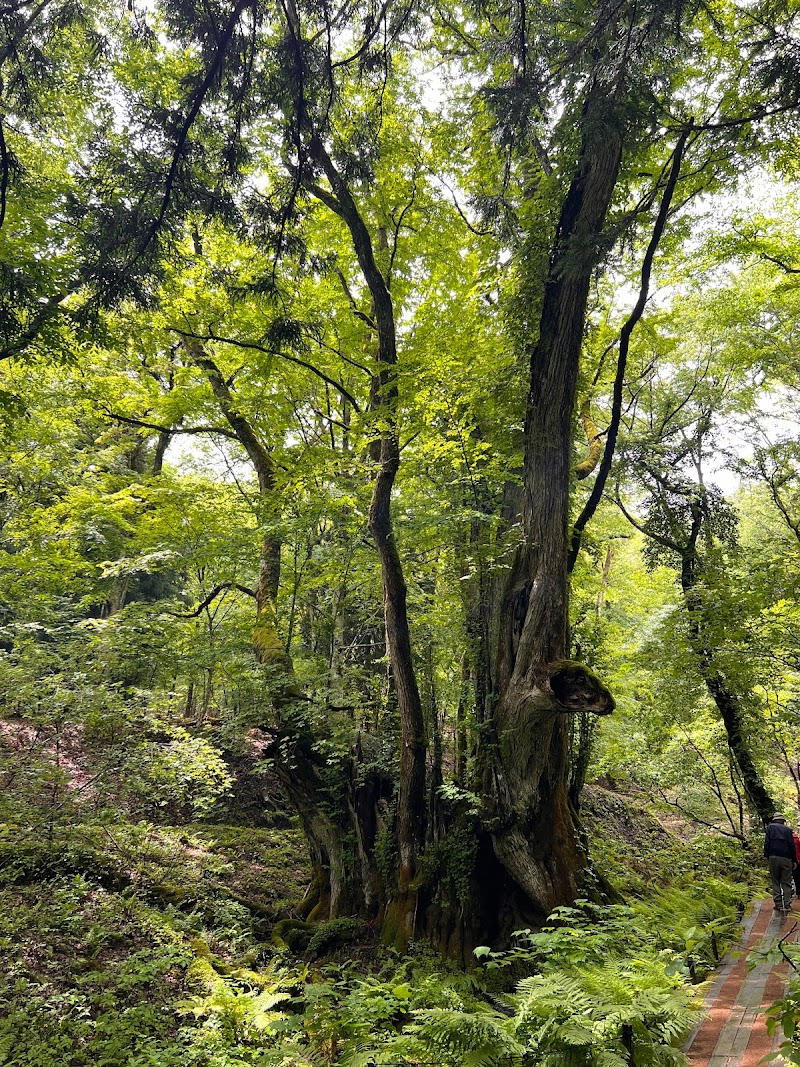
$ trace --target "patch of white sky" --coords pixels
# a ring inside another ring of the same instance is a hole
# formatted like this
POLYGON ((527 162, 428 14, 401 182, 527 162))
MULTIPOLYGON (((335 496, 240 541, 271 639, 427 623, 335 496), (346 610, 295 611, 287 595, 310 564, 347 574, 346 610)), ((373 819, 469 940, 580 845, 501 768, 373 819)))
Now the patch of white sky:
MULTIPOLYGON (((750 411, 726 416, 724 429, 720 428, 716 436, 714 449, 705 458, 704 479, 730 497, 743 485, 739 466, 753 457, 755 450, 783 441, 800 439, 800 399, 795 391, 766 382, 764 376, 753 374, 754 406, 750 411)), ((698 198, 692 208, 693 223, 692 232, 684 248, 684 261, 690 265, 693 253, 699 256, 712 233, 732 235, 755 216, 766 218, 778 217, 788 198, 799 192, 798 187, 777 179, 764 168, 758 167, 743 175, 735 189, 698 198)), ((686 295, 697 288, 698 278, 690 276, 655 285, 650 298, 650 306, 668 310, 675 299, 686 295)), ((704 290, 714 284, 731 286, 746 268, 737 260, 727 260, 715 268, 704 267, 702 277, 704 290)), ((630 308, 636 294, 634 286, 622 280, 615 295, 620 307, 630 308)), ((776 325, 765 318, 763 325, 767 331, 776 325)))

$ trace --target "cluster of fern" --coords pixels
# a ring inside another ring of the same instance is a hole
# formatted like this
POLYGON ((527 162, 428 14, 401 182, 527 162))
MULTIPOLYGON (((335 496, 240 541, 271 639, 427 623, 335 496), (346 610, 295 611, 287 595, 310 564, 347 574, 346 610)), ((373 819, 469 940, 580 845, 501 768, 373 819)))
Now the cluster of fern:
POLYGON ((339 1064, 343 1067, 396 1067, 433 1063, 445 1067, 520 1067, 533 1063, 554 1067, 676 1067, 684 1061, 678 1047, 698 1017, 700 1006, 683 953, 663 946, 663 936, 654 934, 643 915, 628 908, 586 905, 558 910, 551 925, 534 933, 521 930, 512 949, 501 954, 479 949, 482 964, 468 976, 441 968, 441 962, 425 956, 387 961, 380 973, 364 976, 355 965, 299 973, 275 960, 260 975, 239 971, 222 976, 207 964, 193 975, 206 989, 180 1007, 193 1018, 192 1048, 203 1048, 214 1066, 234 1062, 213 1057, 236 1050, 236 1063, 298 1067, 302 1064, 339 1064))

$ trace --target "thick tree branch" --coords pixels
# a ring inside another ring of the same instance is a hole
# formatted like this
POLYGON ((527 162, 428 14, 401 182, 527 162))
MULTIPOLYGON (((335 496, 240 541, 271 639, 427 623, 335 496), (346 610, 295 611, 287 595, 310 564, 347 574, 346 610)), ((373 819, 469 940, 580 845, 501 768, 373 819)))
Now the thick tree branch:
POLYGON ((337 198, 316 183, 307 182, 306 187, 315 197, 335 214, 341 218, 344 218, 343 209, 337 198))
POLYGON ((380 436, 371 447, 371 454, 377 465, 369 516, 369 526, 380 555, 387 643, 398 699, 401 733, 400 758, 400 782, 397 813, 397 833, 401 886, 406 891, 415 875, 418 856, 424 842, 426 814, 425 801, 426 748, 425 723, 413 660, 407 610, 407 588, 391 518, 392 491, 401 458, 394 410, 398 395, 396 372, 397 352, 396 328, 393 305, 387 282, 376 261, 371 235, 346 180, 341 175, 320 137, 315 134, 310 147, 312 157, 321 166, 341 209, 363 276, 371 294, 378 341, 378 373, 373 376, 371 402, 380 424, 380 436))
POLYGON ((763 251, 760 254, 760 258, 769 262, 779 267, 785 274, 800 274, 800 268, 791 266, 785 262, 763 251))
POLYGON ((592 417, 590 399, 586 398, 581 405, 580 414, 588 445, 588 454, 576 467, 575 471, 578 481, 586 478, 594 471, 603 453, 602 435, 592 417))

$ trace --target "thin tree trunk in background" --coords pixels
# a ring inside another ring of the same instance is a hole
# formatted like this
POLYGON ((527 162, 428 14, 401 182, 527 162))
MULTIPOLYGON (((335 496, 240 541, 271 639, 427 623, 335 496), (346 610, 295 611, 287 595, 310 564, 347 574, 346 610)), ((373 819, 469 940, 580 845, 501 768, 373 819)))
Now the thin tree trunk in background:
POLYGON ((379 438, 372 444, 372 457, 377 469, 369 512, 369 525, 381 562, 386 639, 400 717, 400 747, 397 816, 397 841, 399 861, 398 905, 403 911, 393 920, 409 937, 414 933, 415 909, 410 891, 425 838, 427 806, 425 784, 426 743, 424 715, 412 657, 410 630, 407 611, 407 589, 391 520, 391 497, 401 457, 394 414, 398 397, 396 375, 396 334, 392 298, 375 258, 371 236, 348 187, 319 138, 312 139, 312 152, 330 183, 332 195, 315 187, 313 193, 346 222, 364 279, 370 291, 377 334, 379 370, 372 383, 372 409, 379 426, 379 438))
POLYGON ((159 432, 154 453, 151 472, 154 477, 161 474, 164 460, 167 449, 172 439, 173 434, 168 430, 163 430, 159 432))
POLYGON ((456 716, 456 723, 454 751, 454 769, 456 783, 463 788, 467 785, 467 759, 468 739, 466 719, 466 696, 470 675, 466 655, 462 658, 461 681, 456 716))
POLYGON ((681 550, 681 583, 689 625, 689 642, 697 661, 700 673, 709 694, 717 707, 725 729, 728 743, 741 775, 744 788, 751 805, 762 820, 769 821, 776 809, 774 800, 766 789, 752 756, 744 728, 744 715, 739 696, 731 689, 717 664, 713 649, 707 640, 703 619, 705 609, 698 583, 701 567, 697 546, 703 524, 707 517, 702 488, 691 500, 692 526, 686 544, 681 550))
MULTIPOLYGON (((191 336, 183 336, 183 343, 191 359, 205 374, 224 416, 249 458, 257 477, 260 497, 267 506, 274 503, 277 490, 277 482, 274 463, 269 449, 259 439, 248 420, 238 409, 231 389, 201 341, 191 336)), ((260 662, 288 666, 286 650, 278 634, 276 605, 280 579, 281 555, 281 540, 270 533, 265 533, 262 539, 256 597, 257 614, 254 635, 254 643, 260 662)))
POLYGON ((597 595, 596 610, 596 620, 601 619, 605 601, 605 597, 609 582, 609 578, 614 556, 614 547, 612 541, 608 545, 601 576, 601 587, 597 595))

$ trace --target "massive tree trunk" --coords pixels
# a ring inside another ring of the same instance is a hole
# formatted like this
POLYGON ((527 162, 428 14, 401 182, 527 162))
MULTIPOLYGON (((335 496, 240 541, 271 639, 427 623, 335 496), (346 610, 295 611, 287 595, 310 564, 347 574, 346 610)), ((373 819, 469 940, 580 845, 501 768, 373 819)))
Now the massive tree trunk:
POLYGON ((587 670, 568 662, 568 580, 567 561, 569 498, 572 475, 572 424, 582 339, 591 274, 600 254, 600 236, 615 186, 622 154, 621 88, 598 79, 587 94, 583 117, 583 137, 579 165, 562 207, 545 289, 538 339, 531 352, 529 393, 526 416, 522 540, 504 599, 494 681, 499 697, 493 718, 497 745, 490 787, 499 826, 492 836, 495 855, 510 876, 522 904, 539 916, 575 897, 584 861, 568 799, 570 714, 586 711, 602 714, 614 709, 611 695, 587 670))
POLYGON ((639 25, 638 7, 601 6, 592 35, 593 73, 587 76, 578 157, 554 236, 537 335, 530 347, 530 378, 524 434, 522 537, 501 604, 481 604, 472 619, 479 646, 476 663, 480 725, 479 768, 482 813, 474 811, 474 798, 451 809, 448 835, 428 842, 437 852, 425 866, 418 863, 426 842, 426 743, 424 717, 412 659, 406 585, 391 520, 391 502, 400 459, 397 425, 396 333, 392 300, 363 215, 314 122, 303 93, 307 72, 298 11, 292 2, 286 9, 286 44, 292 67, 293 147, 298 155, 294 180, 344 221, 372 300, 371 325, 378 336, 377 369, 372 390, 374 486, 368 522, 381 562, 387 647, 398 704, 400 727, 395 833, 397 865, 388 886, 377 876, 376 847, 381 818, 381 789, 359 796, 354 773, 334 781, 316 754, 312 737, 297 737, 284 764, 287 786, 312 842, 322 883, 316 915, 349 907, 368 912, 383 905, 384 928, 396 945, 417 931, 435 932, 446 951, 464 954, 472 937, 502 936, 519 918, 536 920, 576 896, 584 860, 568 798, 570 716, 579 713, 606 714, 614 708, 612 695, 586 669, 568 660, 568 515, 572 468, 572 424, 581 348, 591 276, 603 253, 605 219, 617 181, 627 118, 624 80, 631 51, 647 38, 653 24, 639 25), (457 839, 474 862, 468 902, 463 881, 449 886, 442 865, 457 839), (486 650, 488 629, 496 630, 497 652, 491 665, 486 650), (346 851, 348 826, 356 847, 346 851))
MULTIPOLYGON (((474 869, 469 910, 457 909, 453 886, 446 872, 420 880, 418 859, 425 844, 426 800, 424 719, 412 661, 404 576, 391 525, 390 502, 399 459, 395 419, 395 329, 390 295, 374 257, 370 235, 349 190, 320 140, 312 141, 312 152, 328 179, 331 191, 314 186, 313 193, 345 221, 371 294, 379 345, 379 373, 373 386, 373 409, 381 428, 372 453, 377 469, 369 521, 381 561, 388 651, 397 692, 401 726, 396 835, 398 866, 395 884, 376 888, 372 898, 385 904, 384 929, 396 944, 416 932, 429 932, 449 954, 465 955, 477 937, 503 936, 520 921, 543 919, 554 906, 574 900, 585 861, 568 798, 570 717, 581 712, 604 714, 614 709, 609 691, 579 664, 568 661, 568 515, 572 468, 572 422, 581 346, 591 274, 600 256, 603 225, 615 186, 622 152, 621 87, 598 78, 586 96, 580 159, 561 211, 547 278, 538 337, 530 352, 530 389, 526 415, 522 515, 523 536, 497 618, 498 648, 489 679, 485 667, 477 670, 484 686, 491 684, 496 700, 486 700, 479 757, 485 820, 482 826, 464 812, 450 811, 450 827, 474 838, 474 869)), ((363 886, 377 884, 368 833, 357 835, 363 886)))

